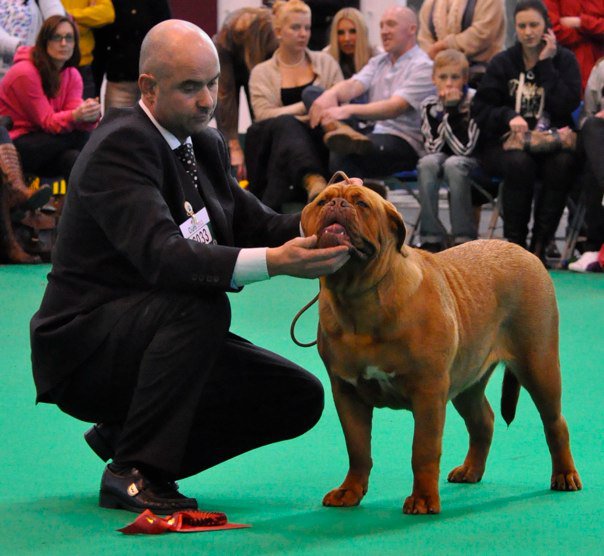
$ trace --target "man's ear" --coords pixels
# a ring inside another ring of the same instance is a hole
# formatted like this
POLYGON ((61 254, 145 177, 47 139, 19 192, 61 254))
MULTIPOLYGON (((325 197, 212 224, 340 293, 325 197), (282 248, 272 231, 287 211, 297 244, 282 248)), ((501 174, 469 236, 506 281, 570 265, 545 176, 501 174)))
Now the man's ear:
POLYGON ((157 86, 157 82, 153 75, 149 74, 140 74, 138 80, 138 85, 141 92, 141 96, 152 102, 154 101, 156 93, 157 86))

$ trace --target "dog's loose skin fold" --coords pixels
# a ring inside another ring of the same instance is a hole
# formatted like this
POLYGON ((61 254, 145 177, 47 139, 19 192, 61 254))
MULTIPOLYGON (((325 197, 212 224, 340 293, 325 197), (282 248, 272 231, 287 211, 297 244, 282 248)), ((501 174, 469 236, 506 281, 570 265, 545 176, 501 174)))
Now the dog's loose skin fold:
POLYGON ((320 279, 318 348, 329 374, 334 400, 344 433, 349 459, 349 471, 341 486, 327 493, 322 503, 328 506, 351 506, 359 504, 367 490, 371 466, 371 420, 374 406, 411 409, 415 424, 412 452, 413 490, 402 506, 405 513, 420 514, 441 512, 438 488, 439 464, 447 400, 451 401, 466 423, 470 439, 466 460, 448 474, 449 482, 478 482, 482 478, 493 434, 494 414, 483 392, 498 361, 506 363, 505 414, 513 417, 519 384, 529 391, 542 419, 552 460, 551 488, 559 490, 578 490, 582 486, 571 455, 567 426, 561 414, 561 385, 558 346, 558 314, 552 281, 539 260, 525 250, 504 241, 474 241, 435 255, 404 246, 405 230, 403 220, 392 204, 363 186, 342 182, 328 187, 302 211, 302 226, 306 235, 317 234, 320 246, 348 244, 353 257, 338 272, 320 279))

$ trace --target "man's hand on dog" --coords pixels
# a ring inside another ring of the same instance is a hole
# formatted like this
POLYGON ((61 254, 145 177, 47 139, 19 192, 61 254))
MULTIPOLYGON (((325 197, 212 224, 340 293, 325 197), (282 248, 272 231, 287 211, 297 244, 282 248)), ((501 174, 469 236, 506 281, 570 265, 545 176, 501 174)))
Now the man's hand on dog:
POLYGON ((268 248, 267 253, 267 265, 269 276, 288 275, 303 278, 314 278, 333 273, 340 269, 350 259, 349 248, 343 245, 326 248, 317 248, 317 235, 295 238, 276 248, 268 248))

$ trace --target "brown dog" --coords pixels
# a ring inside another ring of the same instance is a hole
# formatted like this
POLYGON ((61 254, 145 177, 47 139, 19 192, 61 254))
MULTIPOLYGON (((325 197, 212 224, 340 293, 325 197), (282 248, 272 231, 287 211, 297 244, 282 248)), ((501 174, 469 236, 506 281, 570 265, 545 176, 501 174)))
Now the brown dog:
POLYGON ((367 188, 342 182, 326 188, 302 213, 302 226, 306 235, 317 234, 320 246, 348 244, 353 256, 338 272, 320 279, 318 348, 329 374, 336 407, 343 429, 349 456, 349 470, 343 484, 326 495, 322 503, 327 506, 357 506, 367 491, 372 463, 370 441, 373 406, 410 409, 415 421, 412 462, 414 477, 412 494, 404 501, 403 512, 411 514, 439 513, 440 505, 438 486, 440 456, 446 404, 449 398, 466 423, 471 441, 464 463, 450 472, 449 482, 479 482, 483 474, 493 432, 494 414, 483 392, 498 361, 506 363, 502 399, 502 413, 508 424, 513 420, 521 384, 528 390, 541 415, 552 460, 551 489, 576 490, 583 488, 570 451, 568 429, 561 412, 561 385, 558 348, 558 314, 552 281, 539 259, 516 245, 496 240, 477 240, 435 255, 403 246, 405 231, 403 220, 392 204, 367 188))

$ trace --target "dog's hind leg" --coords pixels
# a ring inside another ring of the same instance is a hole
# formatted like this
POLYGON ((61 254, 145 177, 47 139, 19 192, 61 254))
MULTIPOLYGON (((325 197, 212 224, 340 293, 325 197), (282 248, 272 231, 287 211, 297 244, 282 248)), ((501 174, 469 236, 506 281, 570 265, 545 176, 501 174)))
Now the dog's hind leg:
POLYGON ((453 405, 464 420, 469 434, 469 448, 463 464, 450 471, 447 481, 457 483, 475 483, 480 481, 484 472, 493 434, 494 424, 494 413, 484 393, 488 380, 496 365, 495 363, 478 382, 452 400, 453 405))
POLYGON ((565 420, 561 413, 561 381, 559 361, 556 347, 547 356, 532 354, 525 365, 519 366, 517 376, 521 384, 530 394, 538 410, 543 423, 544 430, 552 462, 551 488, 555 490, 570 491, 581 490, 582 484, 571 454, 568 428, 565 420))

